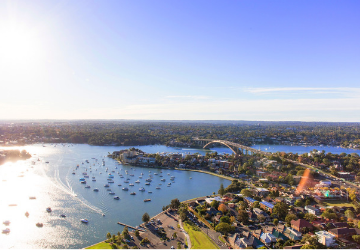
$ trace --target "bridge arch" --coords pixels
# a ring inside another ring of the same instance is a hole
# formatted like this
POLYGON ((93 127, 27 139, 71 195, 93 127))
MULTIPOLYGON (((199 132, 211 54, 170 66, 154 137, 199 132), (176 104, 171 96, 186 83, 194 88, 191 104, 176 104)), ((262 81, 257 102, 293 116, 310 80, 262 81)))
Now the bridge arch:
POLYGON ((236 155, 240 154, 240 150, 239 149, 235 150, 234 147, 231 146, 221 141, 213 141, 209 142, 205 145, 203 147, 204 149, 208 148, 208 146, 212 144, 219 143, 226 146, 231 149, 234 154, 236 155))

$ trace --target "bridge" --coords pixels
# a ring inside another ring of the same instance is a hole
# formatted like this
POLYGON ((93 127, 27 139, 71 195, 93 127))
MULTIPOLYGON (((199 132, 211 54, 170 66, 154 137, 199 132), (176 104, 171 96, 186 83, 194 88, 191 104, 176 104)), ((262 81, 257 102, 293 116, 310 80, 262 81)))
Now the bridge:
POLYGON ((259 154, 270 155, 271 153, 262 151, 246 146, 236 143, 228 141, 223 140, 205 139, 193 138, 193 141, 196 141, 199 145, 203 146, 204 149, 209 148, 210 145, 213 144, 217 144, 215 143, 221 144, 230 148, 235 155, 246 154, 259 154))

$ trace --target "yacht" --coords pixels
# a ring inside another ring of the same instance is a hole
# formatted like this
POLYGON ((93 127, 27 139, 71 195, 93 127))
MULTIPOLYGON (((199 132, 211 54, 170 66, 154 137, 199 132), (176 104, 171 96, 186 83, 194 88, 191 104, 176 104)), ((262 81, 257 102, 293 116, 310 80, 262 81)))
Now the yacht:
POLYGON ((61 214, 60 217, 65 218, 67 216, 65 214, 61 214))
POLYGON ((29 212, 26 212, 25 215, 27 218, 29 216, 29 212))
POLYGON ((86 181, 81 181, 81 184, 86 184, 86 181))
POLYGON ((86 186, 84 187, 86 188, 90 188, 90 186, 88 185, 86 186))
POLYGON ((129 186, 134 186, 134 184, 132 183, 130 183, 129 186))
POLYGON ((7 234, 10 233, 10 229, 8 228, 4 229, 2 231, 3 234, 7 234))
POLYGON ((137 193, 134 192, 130 193, 130 195, 137 195, 135 194, 137 193))
POLYGON ((107 182, 109 183, 114 183, 114 181, 112 180, 110 181, 107 182))
POLYGON ((149 179, 146 179, 147 182, 151 182, 153 180, 149 179))
POLYGON ((165 179, 161 179, 161 181, 165 182, 166 180, 165 179))
POLYGON ((115 195, 115 192, 109 192, 110 195, 115 195))
POLYGON ((86 219, 81 219, 80 221, 83 223, 88 223, 88 220, 86 219))
POLYGON ((125 187, 123 188, 122 189, 122 190, 127 191, 129 190, 127 189, 129 188, 125 187))
POLYGON ((9 222, 11 221, 7 220, 2 223, 7 226, 11 223, 9 222))
POLYGON ((160 187, 156 187, 156 189, 162 189, 160 187))
POLYGON ((49 208, 46 208, 47 213, 48 212, 52 212, 52 211, 51 207, 47 207, 49 208))
POLYGON ((130 182, 126 180, 125 182, 124 180, 124 183, 128 183, 130 182))
POLYGON ((152 191, 148 191, 148 193, 152 193, 152 191))
POLYGON ((146 185, 150 185, 150 183, 148 182, 146 183, 144 184, 146 185))
POLYGON ((109 184, 105 184, 104 187, 109 187, 109 184))
POLYGON ((109 189, 108 187, 107 191, 111 191, 110 187, 109 189))
POLYGON ((138 191, 144 191, 146 190, 142 187, 138 189, 140 190, 138 191))
POLYGON ((34 196, 30 196, 29 199, 36 199, 36 197, 34 196))
POLYGON ((150 199, 144 199, 144 202, 148 202, 152 200, 150 199))
POLYGON ((121 184, 118 184, 118 186, 121 186, 121 184))
POLYGON ((79 181, 85 181, 85 178, 80 178, 79 181))
POLYGON ((136 181, 134 182, 136 183, 140 183, 140 181, 138 180, 136 181))
POLYGON ((93 191, 98 192, 99 190, 100 189, 97 188, 93 189, 93 191))
POLYGON ((120 198, 117 196, 114 197, 115 200, 119 200, 120 198))

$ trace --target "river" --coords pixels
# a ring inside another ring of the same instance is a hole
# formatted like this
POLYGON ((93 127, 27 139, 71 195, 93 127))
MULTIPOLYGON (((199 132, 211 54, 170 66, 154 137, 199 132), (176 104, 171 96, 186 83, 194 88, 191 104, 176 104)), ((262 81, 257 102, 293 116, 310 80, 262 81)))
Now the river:
MULTIPOLYGON (((170 203, 171 199, 177 198, 181 201, 217 192, 221 184, 226 187, 231 181, 210 175, 196 172, 172 170, 164 170, 149 168, 121 165, 114 160, 103 156, 111 152, 130 147, 104 146, 93 146, 81 144, 47 144, 43 145, 37 144, 17 148, 27 150, 33 157, 25 161, 9 162, 0 167, 0 222, 8 220, 12 223, 8 226, 1 224, 1 229, 10 228, 10 234, 0 234, 0 249, 17 248, 82 248, 104 240, 107 232, 114 234, 124 228, 116 223, 119 221, 134 226, 140 225, 142 215, 146 212, 153 216, 162 211, 162 207, 170 203), (114 181, 109 188, 116 194, 111 196, 104 186, 107 182, 109 172, 115 176, 114 181), (80 184, 79 178, 83 177, 82 172, 88 172, 87 184, 80 184), (151 173, 153 178, 150 186, 145 185, 145 180, 151 173), (175 176, 174 183, 167 187, 171 176, 175 176), (89 219, 89 224, 84 224, 79 221, 83 218, 89 219), (44 227, 38 228, 34 225, 38 222, 44 223, 44 227), (134 187, 124 182, 126 178, 130 178, 129 182, 134 184, 134 187), (51 213, 44 211, 48 207, 53 208, 51 213), (31 214, 28 218, 24 215, 27 210, 31 214), (129 187, 129 191, 121 190, 124 186, 129 187), (139 191, 139 187, 144 187, 146 192, 139 191), (114 200, 113 196, 119 196, 120 200, 114 200), (80 167, 72 174, 78 163, 80 167), (144 202, 143 199, 151 199, 151 202, 144 202), (98 188, 100 192, 94 192, 93 188, 98 188), (130 195, 131 191, 136 191, 136 195, 130 195), (60 214, 65 214, 67 218, 61 218, 60 214), (28 199, 34 195, 37 199, 28 199), (100 163, 105 160, 105 167, 100 163), (88 184, 92 188, 84 188, 88 184), (119 178, 121 173, 125 178, 119 178), (97 181, 91 181, 93 176, 97 181), (164 177, 166 182, 160 181, 164 177), (162 189, 155 189, 156 185, 162 189), (134 183, 138 179, 140 183, 134 183), (127 169, 128 175, 124 174, 127 169), (140 178, 142 172, 144 177, 140 178), (89 163, 84 162, 89 159, 89 163), (12 204, 17 206, 8 206, 12 204)), ((269 152, 283 151, 301 154, 316 149, 334 153, 360 153, 356 150, 333 147, 266 145, 254 145, 253 148, 269 152)), ((184 148, 176 148, 158 145, 154 146, 134 146, 147 153, 168 152, 193 153, 198 152, 204 155, 211 150, 184 148)), ((210 149, 219 153, 231 153, 230 149, 221 147, 210 149)))

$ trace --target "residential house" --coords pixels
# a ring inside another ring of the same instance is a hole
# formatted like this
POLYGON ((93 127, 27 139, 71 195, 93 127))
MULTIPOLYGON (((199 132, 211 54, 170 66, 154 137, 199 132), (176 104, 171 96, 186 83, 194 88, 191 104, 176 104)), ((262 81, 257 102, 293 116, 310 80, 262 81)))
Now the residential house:
POLYGON ((308 205, 304 207, 306 208, 305 209, 308 213, 313 214, 317 216, 321 214, 320 210, 317 208, 313 206, 308 205))
POLYGON ((264 243, 265 245, 269 245, 273 243, 276 243, 277 239, 276 238, 273 234, 269 233, 262 233, 260 237, 260 241, 264 243))
POLYGON ((335 236, 326 231, 317 231, 319 232, 315 232, 315 234, 318 238, 318 242, 326 246, 327 247, 331 247, 335 242, 335 236))
POLYGON ((300 232, 303 232, 303 229, 306 228, 310 229, 311 230, 313 229, 313 225, 311 224, 307 221, 303 219, 300 219, 296 220, 292 220, 291 223, 291 227, 296 230, 300 232))
POLYGON ((260 202, 260 206, 263 210, 270 211, 268 212, 272 213, 274 206, 272 203, 264 201, 260 202))
POLYGON ((256 200, 250 197, 244 197, 244 201, 247 202, 247 203, 251 208, 256 200))
POLYGON ((349 238, 353 235, 357 234, 356 230, 353 228, 349 228, 346 227, 342 228, 334 228, 327 231, 338 239, 341 238, 345 238, 345 239, 349 238))

